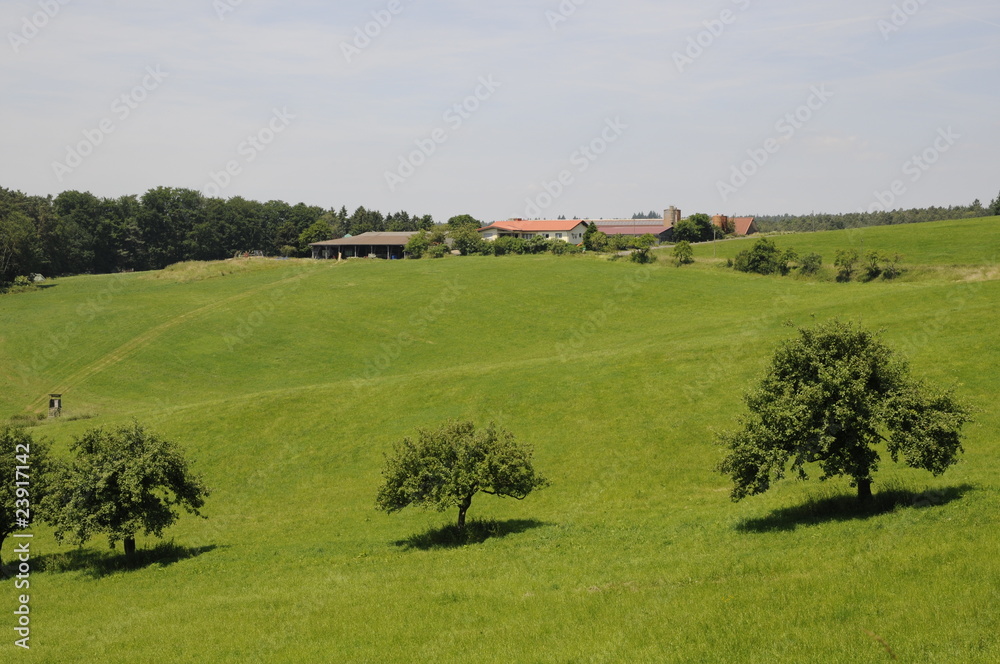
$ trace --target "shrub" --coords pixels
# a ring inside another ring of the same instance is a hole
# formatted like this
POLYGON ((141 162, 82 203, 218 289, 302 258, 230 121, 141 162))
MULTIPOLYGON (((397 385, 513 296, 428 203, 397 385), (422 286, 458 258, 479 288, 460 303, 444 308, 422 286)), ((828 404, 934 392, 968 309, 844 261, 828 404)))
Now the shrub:
POLYGON ((597 252, 605 252, 608 248, 609 237, 604 233, 596 230, 589 238, 589 244, 586 238, 584 246, 589 250, 597 252))
POLYGON ((642 247, 633 251, 629 257, 632 262, 640 264, 648 264, 656 262, 656 258, 649 247, 642 247))
POLYGON ((816 253, 810 253, 801 260, 800 267, 800 271, 804 274, 814 274, 818 272, 822 265, 822 256, 816 253))
POLYGON ((455 249, 459 251, 462 255, 471 255, 484 253, 484 248, 483 246, 485 242, 478 231, 477 228, 468 224, 456 226, 449 234, 453 241, 455 249))
POLYGON ((750 250, 744 250, 738 253, 734 261, 734 269, 744 272, 768 275, 777 273, 786 274, 788 270, 788 259, 790 255, 787 252, 783 254, 772 241, 766 238, 760 238, 750 250))
POLYGON ((430 241, 426 231, 421 230, 408 241, 404 249, 406 255, 413 259, 421 259, 430 247, 430 241))
POLYGON ((899 265, 903 258, 901 254, 896 254, 891 257, 885 256, 882 270, 882 274, 884 279, 890 280, 895 278, 901 274, 902 270, 899 265))
POLYGON ((693 250, 689 242, 683 241, 675 246, 672 253, 675 265, 679 267, 686 264, 690 264, 694 262, 693 254, 693 250))
POLYGON ((494 255, 499 256, 510 254, 524 254, 527 250, 527 244, 525 240, 509 236, 503 236, 496 239, 493 243, 494 255))
POLYGON ((579 254, 583 252, 583 247, 580 245, 575 245, 559 240, 551 241, 549 250, 552 254, 557 255, 579 254))
POLYGON ((425 255, 433 259, 439 259, 444 257, 449 251, 447 245, 443 244, 434 244, 429 247, 425 255))
POLYGON ((525 252, 531 254, 537 254, 544 253, 550 249, 550 240, 540 235, 536 235, 525 242, 525 252))

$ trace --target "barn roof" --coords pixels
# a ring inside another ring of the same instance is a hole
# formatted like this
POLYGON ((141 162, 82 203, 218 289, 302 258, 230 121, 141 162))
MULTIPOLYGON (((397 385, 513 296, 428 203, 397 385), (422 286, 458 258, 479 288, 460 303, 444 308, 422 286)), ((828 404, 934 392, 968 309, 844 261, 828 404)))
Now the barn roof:
POLYGON ((515 220, 496 222, 486 227, 479 229, 480 232, 493 229, 515 232, 564 232, 573 230, 585 222, 581 220, 545 220, 537 221, 515 220))
POLYGON ((352 237, 347 237, 340 239, 314 243, 309 246, 405 246, 413 236, 417 234, 416 232, 370 232, 352 237))

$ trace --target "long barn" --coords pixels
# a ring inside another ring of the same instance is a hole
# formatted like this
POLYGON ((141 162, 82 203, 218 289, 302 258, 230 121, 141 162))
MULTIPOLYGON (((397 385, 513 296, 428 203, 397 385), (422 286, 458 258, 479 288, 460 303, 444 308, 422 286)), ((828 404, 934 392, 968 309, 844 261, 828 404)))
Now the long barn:
POLYGON ((310 244, 313 259, 323 260, 328 259, 338 260, 352 258, 401 259, 405 257, 404 247, 416 233, 412 232, 370 232, 356 236, 310 244))

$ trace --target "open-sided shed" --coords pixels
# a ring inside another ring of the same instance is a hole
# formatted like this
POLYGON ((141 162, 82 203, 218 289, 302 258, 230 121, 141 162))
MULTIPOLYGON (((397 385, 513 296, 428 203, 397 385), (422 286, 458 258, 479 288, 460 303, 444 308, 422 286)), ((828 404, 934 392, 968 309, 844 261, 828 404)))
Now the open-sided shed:
POLYGON ((409 240, 417 233, 413 232, 370 232, 356 236, 310 244, 313 259, 332 259, 336 260, 352 258, 401 259, 405 257, 404 249, 409 240))

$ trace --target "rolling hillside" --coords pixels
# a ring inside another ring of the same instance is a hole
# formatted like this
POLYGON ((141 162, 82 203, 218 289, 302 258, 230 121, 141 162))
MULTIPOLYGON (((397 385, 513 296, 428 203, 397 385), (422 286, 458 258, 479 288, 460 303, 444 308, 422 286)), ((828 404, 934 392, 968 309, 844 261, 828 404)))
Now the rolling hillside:
MULTIPOLYGON (((0 418, 41 412, 49 391, 63 392, 67 418, 31 429, 62 452, 84 429, 138 418, 184 446, 212 489, 203 520, 185 516, 167 535, 182 553, 135 571, 108 573, 106 541, 94 540, 81 553, 55 543, 47 527, 38 527, 35 545, 49 569, 33 577, 33 648, 17 658, 26 662, 886 662, 891 654, 910 662, 994 662, 999 660, 1000 433, 1000 334, 996 322, 1000 281, 928 279, 903 283, 839 284, 752 276, 714 268, 675 269, 664 260, 651 268, 594 257, 533 256, 335 264, 291 261, 182 265, 160 273, 64 278, 37 292, 0 298, 0 418), (875 514, 858 514, 838 497, 852 493, 846 482, 783 482, 767 495, 731 504, 725 479, 711 470, 719 457, 712 432, 734 425, 743 392, 794 325, 834 317, 864 321, 908 356, 916 373, 958 389, 983 409, 968 432, 964 461, 939 479, 884 460, 874 489, 896 497, 875 514), (373 510, 383 454, 401 437, 449 418, 495 420, 535 447, 535 463, 553 485, 521 502, 477 496, 469 518, 494 520, 495 537, 462 547, 433 546, 424 535, 453 521, 455 515, 407 511, 390 517, 373 510)), ((866 245, 907 254, 907 264, 996 264, 1000 219, 860 230, 866 245)), ((782 237, 778 243, 831 258, 846 232, 782 237)), ((741 241, 719 243, 719 255, 735 254, 741 241)))

